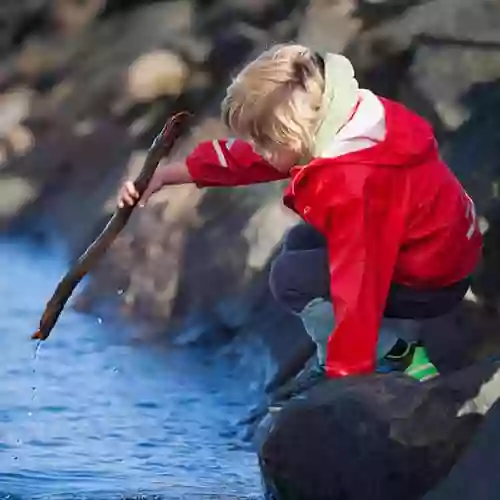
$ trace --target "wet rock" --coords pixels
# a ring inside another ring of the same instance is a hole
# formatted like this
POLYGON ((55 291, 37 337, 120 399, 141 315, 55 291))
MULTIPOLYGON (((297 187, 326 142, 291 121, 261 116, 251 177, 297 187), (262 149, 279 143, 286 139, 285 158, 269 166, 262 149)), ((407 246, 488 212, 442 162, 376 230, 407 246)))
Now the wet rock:
POLYGON ((269 424, 267 436, 260 431, 261 441, 259 456, 263 477, 271 499, 293 498, 299 500, 364 500, 368 498, 375 500, 407 500, 418 499, 447 475, 473 437, 484 415, 500 396, 499 362, 491 361, 476 365, 448 376, 443 376, 423 384, 399 374, 392 374, 329 380, 314 388, 302 399, 294 400, 277 413, 269 424))

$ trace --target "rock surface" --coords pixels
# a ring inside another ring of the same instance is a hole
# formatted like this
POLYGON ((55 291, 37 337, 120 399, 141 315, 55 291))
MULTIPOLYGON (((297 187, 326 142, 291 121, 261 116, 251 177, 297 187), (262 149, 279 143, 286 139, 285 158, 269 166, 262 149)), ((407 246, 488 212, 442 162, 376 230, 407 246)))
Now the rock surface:
POLYGON ((261 431, 260 462, 269 497, 276 500, 288 498, 299 500, 382 500, 418 499, 447 475, 473 437, 485 414, 500 396, 500 363, 492 361, 476 365, 448 376, 442 376, 426 383, 420 383, 399 374, 393 374, 327 381, 311 390, 304 398, 292 401, 276 414, 269 426, 267 435, 261 431))
POLYGON ((500 477, 498 473, 498 468, 500 461, 500 402, 496 402, 494 406, 490 409, 467 449, 447 477, 434 489, 422 498, 422 500, 467 500, 473 498, 477 500, 497 500, 500 495, 500 477))

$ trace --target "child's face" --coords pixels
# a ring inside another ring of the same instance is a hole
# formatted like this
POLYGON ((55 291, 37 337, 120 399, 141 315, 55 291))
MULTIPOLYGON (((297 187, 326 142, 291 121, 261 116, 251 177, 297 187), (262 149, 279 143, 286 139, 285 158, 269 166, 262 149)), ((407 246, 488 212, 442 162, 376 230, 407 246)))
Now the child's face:
POLYGON ((299 163, 300 158, 299 154, 287 148, 280 145, 274 145, 271 147, 264 149, 254 144, 253 146, 255 151, 274 167, 278 171, 286 173, 293 167, 299 163))

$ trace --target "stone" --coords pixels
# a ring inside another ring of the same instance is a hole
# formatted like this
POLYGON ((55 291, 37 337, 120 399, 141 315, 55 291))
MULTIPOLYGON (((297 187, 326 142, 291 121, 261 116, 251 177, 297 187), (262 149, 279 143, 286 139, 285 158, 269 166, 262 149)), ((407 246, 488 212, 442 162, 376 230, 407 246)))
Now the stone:
POLYGON ((315 387, 301 399, 292 400, 268 421, 266 434, 259 430, 260 442, 259 459, 269 498, 275 499, 316 500, 416 500, 438 484, 449 472, 473 437, 484 415, 500 397, 499 362, 492 360, 422 383, 397 373, 329 380, 315 387))
POLYGON ((43 15, 48 5, 48 0, 3 0, 0 3, 0 24, 2 28, 0 31, 0 54, 5 53, 10 49, 26 35, 26 33, 31 31, 43 15))
POLYGON ((34 139, 33 135, 30 130, 26 127, 20 125, 13 128, 7 135, 7 140, 9 141, 13 154, 18 155, 23 155, 27 153, 34 148, 34 139))
POLYGON ((346 46, 358 33, 362 25, 361 21, 353 15, 356 3, 352 0, 339 0, 334 2, 327 0, 312 0, 308 2, 308 7, 300 27, 298 39, 299 43, 309 46, 320 52, 343 52, 346 46))
POLYGON ((5 137, 12 129, 16 127, 29 115, 33 92, 25 88, 15 88, 0 95, 0 137, 5 137))
POLYGON ((211 7, 209 16, 211 19, 210 27, 213 28, 228 20, 232 22, 245 22, 262 29, 268 30, 278 22, 285 19, 290 16, 298 4, 301 9, 305 2, 300 3, 295 1, 271 0, 217 0, 211 7))
POLYGON ((0 220, 16 216, 20 211, 34 200, 38 194, 37 187, 25 179, 18 177, 5 176, 7 177, 0 177, 0 220))
POLYGON ((489 411, 463 455, 445 479, 435 488, 420 500, 468 500, 472 498, 476 500, 497 500, 500 495, 500 476, 498 472, 498 465, 500 461, 500 402, 496 402, 489 411))
POLYGON ((245 23, 230 24, 226 29, 217 32, 214 37, 212 50, 210 52, 207 61, 208 68, 213 75, 222 75, 226 74, 234 68, 238 67, 248 60, 255 51, 257 47, 263 48, 269 39, 266 32, 245 23))
POLYGON ((98 16, 105 11, 107 0, 55 0, 50 3, 51 7, 50 17, 57 28, 66 33, 76 33, 84 29, 98 17, 98 16))
POLYGON ((188 79, 190 71, 188 65, 183 61, 181 57, 171 51, 163 50, 156 50, 141 56, 131 65, 128 71, 127 86, 128 92, 132 99, 138 102, 148 102, 166 96, 177 96, 182 93, 188 79))
POLYGON ((361 5, 357 13, 363 20, 365 27, 360 36, 353 39, 347 51, 358 70, 362 73, 370 66, 382 70, 390 57, 410 50, 412 58, 407 67, 407 74, 394 83, 390 97, 402 99, 430 117, 436 125, 454 130, 467 119, 468 111, 461 101, 465 94, 475 85, 496 80, 500 75, 500 66, 497 54, 500 38, 497 27, 500 20, 500 5, 490 0, 437 0, 430 2, 406 0, 375 3, 370 6, 364 5, 367 10, 378 12, 379 18, 376 23, 370 23, 370 16, 361 5))

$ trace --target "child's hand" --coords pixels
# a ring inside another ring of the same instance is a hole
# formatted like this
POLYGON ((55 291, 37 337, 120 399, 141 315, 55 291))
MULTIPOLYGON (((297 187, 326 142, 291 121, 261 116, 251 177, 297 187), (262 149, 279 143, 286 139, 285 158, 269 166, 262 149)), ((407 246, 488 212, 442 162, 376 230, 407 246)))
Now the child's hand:
POLYGON ((174 162, 165 164, 156 170, 146 190, 140 199, 134 184, 132 181, 126 181, 120 190, 117 203, 120 208, 124 206, 132 206, 139 201, 139 206, 145 206, 151 196, 166 186, 173 185, 192 183, 193 181, 189 172, 185 164, 181 162, 174 162))
MULTIPOLYGON (((137 191, 133 182, 129 180, 125 182, 120 190, 118 198, 118 207, 120 208, 127 205, 132 206, 136 203, 139 198, 139 194, 137 191)), ((153 176, 146 190, 139 201, 139 206, 142 207, 146 204, 150 197, 164 186, 164 182, 161 171, 157 171, 153 176)))
POLYGON ((133 182, 131 181, 126 181, 120 190, 118 198, 118 207, 121 208, 127 205, 132 207, 136 203, 139 197, 139 193, 137 191, 133 182))

